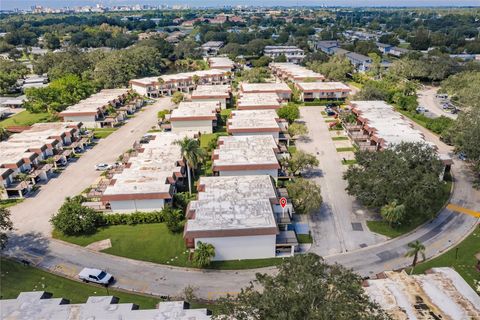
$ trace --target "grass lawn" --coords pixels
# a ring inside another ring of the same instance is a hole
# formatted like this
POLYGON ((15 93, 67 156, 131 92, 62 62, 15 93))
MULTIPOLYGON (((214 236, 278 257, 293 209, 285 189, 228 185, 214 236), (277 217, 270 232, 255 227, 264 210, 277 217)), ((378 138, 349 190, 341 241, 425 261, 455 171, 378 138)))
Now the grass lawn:
MULTIPOLYGON (((102 251, 110 254, 138 260, 142 260, 162 264, 186 267, 194 267, 188 259, 188 253, 184 243, 182 233, 174 234, 169 231, 164 223, 157 223, 153 224, 125 225, 112 226, 101 228, 93 235, 79 236, 66 236, 57 231, 53 231, 53 237, 68 242, 83 246, 87 245, 94 242, 106 239, 110 239, 112 243, 112 247, 102 251)), ((280 263, 282 259, 266 259, 242 260, 213 262, 208 268, 215 269, 245 269, 263 267, 275 265, 280 263)))
POLYGON ((15 126, 26 126, 41 122, 45 122, 52 116, 48 113, 32 113, 28 111, 23 111, 21 112, 1 121, 0 122, 0 126, 4 127, 15 126))
POLYGON ((475 259, 474 255, 480 251, 479 242, 480 244, 480 230, 478 226, 468 237, 456 246, 436 258, 417 265, 414 270, 414 273, 418 274, 423 273, 427 270, 434 267, 450 267, 456 270, 473 289, 474 287, 474 280, 480 281, 480 274, 476 269, 477 260, 475 259))
MULTIPOLYGON (((428 217, 420 217, 409 224, 392 227, 385 221, 367 221, 367 225, 370 231, 380 234, 384 235, 390 238, 394 238, 409 232, 413 230, 422 224, 428 221, 428 217)), ((446 181, 444 188, 444 193, 443 197, 439 198, 435 207, 431 209, 435 214, 443 207, 448 200, 451 192, 452 184, 451 179, 446 181)), ((445 178, 448 179, 448 177, 445 178)))
POLYGON ((339 136, 335 137, 332 137, 332 140, 335 141, 339 141, 348 140, 349 138, 345 136, 339 136))
POLYGON ((203 134, 200 137, 200 146, 205 149, 207 149, 210 142, 211 141, 217 139, 217 137, 222 136, 224 136, 229 135, 225 132, 217 132, 219 133, 203 134))
MULTIPOLYGON (((7 259, 1 258, 0 262, 1 268, 1 279, 0 294, 2 299, 7 299, 16 298, 21 291, 46 291, 52 293, 54 298, 58 298, 62 297, 69 300, 72 303, 85 303, 89 296, 102 296, 107 295, 106 290, 104 287, 83 283, 64 278, 30 266, 25 266, 17 262, 7 259)), ((113 295, 119 298, 121 303, 134 303, 138 305, 143 309, 150 308, 154 308, 160 299, 148 296, 127 293, 120 291, 109 289, 109 295, 113 295)))
POLYGON ((358 162, 354 159, 349 159, 351 160, 342 160, 342 164, 345 165, 352 165, 357 163, 358 162))
POLYGON ((102 139, 107 137, 118 129, 119 128, 93 128, 95 129, 90 129, 88 130, 92 130, 94 134, 94 138, 98 139, 102 139))
POLYGON ((20 199, 12 199, 0 200, 0 208, 7 208, 15 205, 22 202, 25 199, 21 198, 18 198, 20 199))
POLYGON ((325 121, 327 123, 337 122, 337 119, 331 118, 326 118, 325 121))
POLYGON ((309 234, 297 234, 297 238, 299 243, 313 243, 313 240, 311 235, 309 234))
POLYGON ((336 148, 336 151, 339 152, 344 152, 355 151, 355 148, 353 147, 343 147, 339 148, 336 148))

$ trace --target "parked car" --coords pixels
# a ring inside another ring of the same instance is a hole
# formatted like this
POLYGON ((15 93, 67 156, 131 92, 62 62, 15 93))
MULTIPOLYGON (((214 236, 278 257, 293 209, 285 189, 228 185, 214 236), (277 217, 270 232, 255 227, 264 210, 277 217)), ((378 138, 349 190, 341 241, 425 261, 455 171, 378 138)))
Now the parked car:
POLYGON ((112 169, 113 167, 112 165, 104 163, 100 163, 96 165, 95 166, 95 170, 100 171, 104 171, 112 169))
POLYGON ((74 150, 75 153, 81 153, 85 150, 83 148, 79 147, 75 147, 74 150))
POLYGON ((328 108, 325 108, 325 111, 328 116, 333 116, 337 113, 335 111, 330 108, 326 107, 328 108))
POLYGON ((78 275, 79 279, 80 279, 85 282, 91 282, 101 284, 105 286, 107 286, 114 281, 114 277, 110 274, 105 271, 99 269, 91 268, 85 268, 81 270, 81 271, 78 275))
POLYGON ((458 158, 463 161, 467 160, 467 157, 465 153, 463 152, 459 152, 458 154, 458 158))
POLYGON ((418 106, 416 109, 416 112, 419 113, 423 113, 428 112, 428 108, 427 110, 426 108, 422 106, 418 106))

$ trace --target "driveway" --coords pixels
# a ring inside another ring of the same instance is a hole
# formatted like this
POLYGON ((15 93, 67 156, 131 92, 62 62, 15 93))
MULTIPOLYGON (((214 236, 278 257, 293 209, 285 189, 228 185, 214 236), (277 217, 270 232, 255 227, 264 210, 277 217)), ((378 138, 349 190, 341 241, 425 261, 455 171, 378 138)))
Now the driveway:
POLYGON ((305 122, 309 131, 308 138, 298 140, 296 144, 298 149, 315 155, 319 161, 319 169, 307 173, 306 177, 313 180, 320 185, 324 203, 319 211, 308 218, 314 241, 311 251, 323 256, 347 252, 376 244, 387 240, 386 237, 372 233, 368 229, 365 222, 369 215, 353 198, 346 193, 345 189, 347 185, 342 176, 347 167, 341 163, 343 155, 337 152, 335 143, 332 139, 328 126, 320 112, 320 108, 312 107, 303 107, 301 111, 301 120, 305 122))
POLYGON ((452 114, 449 112, 445 112, 442 107, 438 98, 435 97, 438 91, 438 88, 430 86, 426 86, 418 91, 418 100, 419 106, 425 107, 429 111, 424 115, 434 117, 446 116, 452 119, 456 119, 458 114, 452 114))
POLYGON ((34 231, 50 236, 51 231, 50 218, 60 207, 63 203, 65 198, 77 195, 91 184, 100 176, 100 172, 94 170, 94 166, 98 163, 114 163, 119 155, 128 149, 147 131, 157 123, 157 112, 172 106, 169 98, 163 98, 137 112, 128 122, 106 138, 100 140, 94 148, 88 150, 76 161, 72 163, 57 177, 42 185, 39 192, 34 196, 27 198, 21 203, 10 208, 12 221, 18 233, 22 233, 34 231))

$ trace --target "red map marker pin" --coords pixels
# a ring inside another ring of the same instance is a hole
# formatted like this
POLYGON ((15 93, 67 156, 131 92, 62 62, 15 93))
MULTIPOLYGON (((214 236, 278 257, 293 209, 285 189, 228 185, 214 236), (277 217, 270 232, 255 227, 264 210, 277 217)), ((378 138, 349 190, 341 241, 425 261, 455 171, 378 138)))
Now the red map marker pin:
POLYGON ((287 199, 285 197, 281 197, 283 198, 280 198, 279 202, 282 208, 285 208, 287 204, 287 199))

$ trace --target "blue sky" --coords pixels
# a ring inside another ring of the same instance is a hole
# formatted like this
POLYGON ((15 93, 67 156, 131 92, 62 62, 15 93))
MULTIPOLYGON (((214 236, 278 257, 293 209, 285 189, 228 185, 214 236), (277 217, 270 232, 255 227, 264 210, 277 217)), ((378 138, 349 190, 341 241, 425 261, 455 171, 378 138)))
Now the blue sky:
POLYGON ((203 6, 244 5, 254 5, 265 6, 282 5, 287 6, 302 5, 357 6, 480 6, 480 0, 381 0, 287 0, 165 0, 163 1, 149 0, 58 0, 0 0, 0 9, 29 8, 35 4, 52 7, 59 7, 85 5, 93 5, 97 3, 101 3, 106 5, 145 4, 186 4, 194 6, 203 6))

